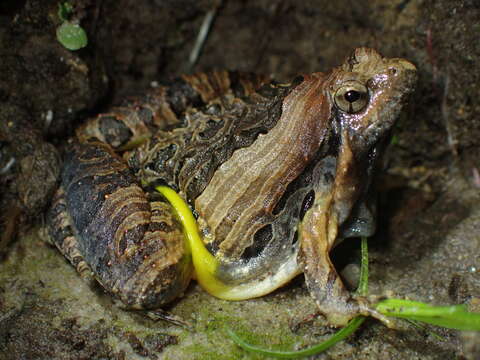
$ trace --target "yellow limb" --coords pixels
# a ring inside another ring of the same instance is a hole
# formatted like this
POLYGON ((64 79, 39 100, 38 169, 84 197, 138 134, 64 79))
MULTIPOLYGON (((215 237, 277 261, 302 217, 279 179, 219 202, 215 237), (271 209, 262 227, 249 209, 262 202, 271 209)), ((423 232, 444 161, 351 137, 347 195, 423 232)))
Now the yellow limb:
POLYGON ((165 186, 157 186, 155 189, 163 195, 170 203, 176 212, 178 217, 182 224, 184 229, 184 234, 191 249, 193 263, 197 280, 202 287, 209 293, 214 296, 225 299, 231 299, 230 292, 233 286, 229 286, 220 281, 215 275, 219 264, 218 260, 206 249, 198 231, 197 225, 194 217, 185 201, 173 190, 165 186))

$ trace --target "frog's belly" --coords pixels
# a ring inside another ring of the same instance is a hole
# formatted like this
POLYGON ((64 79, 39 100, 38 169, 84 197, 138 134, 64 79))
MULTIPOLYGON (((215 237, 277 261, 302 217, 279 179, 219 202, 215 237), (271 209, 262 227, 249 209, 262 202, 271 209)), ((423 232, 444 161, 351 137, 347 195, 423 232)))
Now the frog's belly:
MULTIPOLYGON (((244 300, 262 296, 268 294, 287 283, 302 272, 301 268, 297 261, 297 252, 293 252, 275 271, 269 271, 258 277, 243 283, 229 286, 225 291, 216 294, 212 293, 216 297, 228 300, 244 300)), ((220 279, 222 279, 222 267, 220 267, 216 275, 220 279)))

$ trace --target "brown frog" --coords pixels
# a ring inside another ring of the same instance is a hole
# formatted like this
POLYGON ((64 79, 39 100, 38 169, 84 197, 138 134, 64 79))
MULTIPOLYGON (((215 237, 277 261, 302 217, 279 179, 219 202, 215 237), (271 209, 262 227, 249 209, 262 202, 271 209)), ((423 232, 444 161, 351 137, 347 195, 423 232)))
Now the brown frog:
POLYGON ((78 139, 66 156, 61 185, 50 213, 52 241, 85 277, 91 275, 129 309, 155 309, 182 294, 192 276, 192 254, 182 235, 182 228, 170 204, 157 194, 148 190, 153 183, 171 186, 188 202, 196 217, 205 246, 215 259, 217 266, 211 275, 226 291, 211 291, 215 296, 235 300, 246 299, 267 294, 303 272, 310 292, 331 324, 342 325, 356 315, 370 312, 366 300, 353 297, 344 287, 329 258, 330 249, 346 237, 370 236, 375 231, 375 207, 372 180, 391 129, 415 83, 417 69, 407 60, 383 58, 372 49, 358 48, 341 66, 326 73, 315 73, 297 78, 290 84, 278 84, 254 75, 222 72, 185 76, 166 86, 159 87, 142 99, 134 99, 88 122, 77 133, 78 139), (123 158, 116 154, 124 150, 123 158))

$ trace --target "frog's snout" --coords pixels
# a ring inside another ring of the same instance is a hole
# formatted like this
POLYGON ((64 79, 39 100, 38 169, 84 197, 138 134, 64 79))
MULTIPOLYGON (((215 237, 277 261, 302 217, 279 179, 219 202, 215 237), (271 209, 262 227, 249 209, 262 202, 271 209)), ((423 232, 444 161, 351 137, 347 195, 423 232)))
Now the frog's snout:
POLYGON ((398 75, 403 76, 401 75, 412 76, 416 76, 417 69, 415 65, 409 61, 405 59, 400 58, 396 58, 394 59, 390 59, 388 62, 388 68, 391 74, 398 75))
POLYGON ((395 74, 400 80, 400 88, 404 89, 405 95, 413 91, 417 78, 417 69, 415 65, 404 59, 398 58, 396 59, 392 59, 391 64, 389 67, 390 72, 395 74))

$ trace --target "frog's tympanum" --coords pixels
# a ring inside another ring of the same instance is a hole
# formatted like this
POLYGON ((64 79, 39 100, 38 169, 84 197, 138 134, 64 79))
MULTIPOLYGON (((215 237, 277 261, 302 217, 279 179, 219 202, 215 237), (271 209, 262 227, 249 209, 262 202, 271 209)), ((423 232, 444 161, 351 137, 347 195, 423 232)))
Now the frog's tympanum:
POLYGON ((176 190, 188 203, 193 211, 206 247, 218 262, 214 277, 229 288, 228 292, 214 295, 233 300, 247 299, 267 294, 303 272, 309 289, 320 310, 333 325, 342 325, 356 315, 369 312, 367 300, 353 296, 344 287, 329 258, 329 252, 341 239, 371 235, 375 229, 375 207, 372 180, 391 129, 415 82, 417 69, 407 60, 383 58, 372 49, 359 48, 339 67, 325 73, 315 73, 299 77, 290 84, 278 84, 260 76, 217 71, 212 73, 184 76, 168 85, 157 87, 145 97, 132 99, 89 121, 80 129, 65 158, 61 185, 49 215, 52 241, 83 276, 92 275, 109 292, 129 309, 155 309, 181 295, 193 275, 191 252, 183 237, 181 225, 169 203, 157 193, 150 191, 152 185, 167 185, 176 190))

